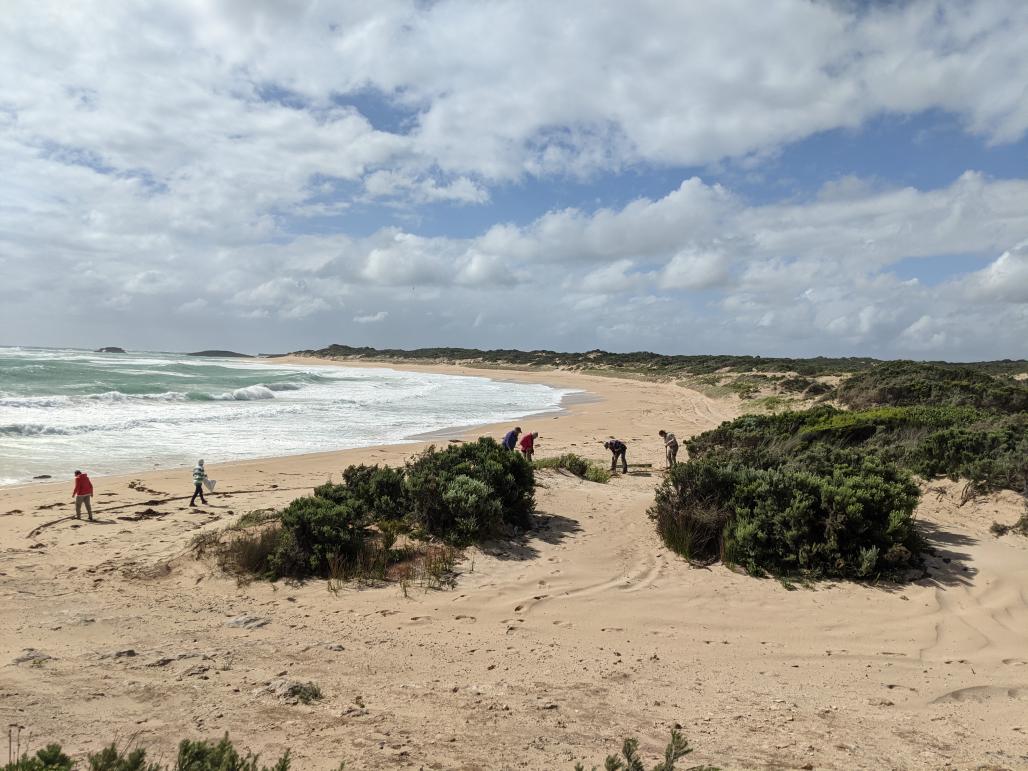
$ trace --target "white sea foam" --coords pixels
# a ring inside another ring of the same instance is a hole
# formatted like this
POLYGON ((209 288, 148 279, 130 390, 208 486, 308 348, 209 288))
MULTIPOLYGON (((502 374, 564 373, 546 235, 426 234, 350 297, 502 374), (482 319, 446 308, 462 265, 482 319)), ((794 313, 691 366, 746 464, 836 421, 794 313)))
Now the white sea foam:
POLYGON ((57 478, 75 468, 85 468, 97 475, 171 466, 191 466, 199 456, 210 463, 401 442, 414 435, 445 428, 495 422, 556 409, 564 392, 541 385, 503 383, 483 378, 324 366, 284 366, 252 361, 207 359, 159 354, 91 354, 87 352, 0 348, 0 478, 9 484, 47 473, 57 478), (46 372, 21 369, 25 365, 42 366, 46 372))
POLYGON ((215 400, 230 401, 228 400, 241 401, 249 401, 269 399, 274 399, 275 395, 271 389, 263 385, 258 384, 233 390, 233 391, 220 394, 214 397, 215 400))

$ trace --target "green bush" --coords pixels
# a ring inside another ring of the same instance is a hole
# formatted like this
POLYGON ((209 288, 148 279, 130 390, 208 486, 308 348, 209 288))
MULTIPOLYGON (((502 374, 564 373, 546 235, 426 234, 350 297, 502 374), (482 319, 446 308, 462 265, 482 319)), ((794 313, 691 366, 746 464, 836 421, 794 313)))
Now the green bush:
POLYGON ((836 454, 824 456, 804 470, 789 464, 768 468, 740 465, 721 455, 698 459, 674 467, 658 489, 650 514, 667 546, 691 560, 705 562, 721 559, 744 566, 751 574, 802 574, 814 577, 867 578, 879 575, 896 575, 911 564, 921 548, 911 520, 919 491, 909 477, 894 466, 875 458, 836 454))
MULTIPOLYGON (((175 764, 172 768, 147 761, 145 748, 122 750, 112 743, 99 752, 87 755, 88 771, 289 771, 290 762, 288 750, 271 768, 258 763, 259 757, 249 752, 241 756, 226 734, 220 741, 194 740, 183 739, 180 743, 175 764)), ((60 745, 52 744, 40 750, 33 756, 26 755, 13 763, 0 767, 0 771, 71 771, 79 766, 62 752, 60 745)))
POLYGON ((687 441, 691 459, 716 453, 738 463, 767 469, 789 462, 803 467, 836 449, 851 449, 887 460, 927 478, 945 475, 970 479, 981 489, 1007 489, 1023 493, 1028 491, 1028 413, 990 414, 973 407, 945 406, 878 407, 850 412, 823 405, 809 410, 768 415, 746 415, 687 441))
POLYGON ((404 474, 402 469, 385 466, 384 467, 363 465, 350 465, 342 473, 343 483, 338 485, 326 484, 314 489, 315 496, 336 502, 352 501, 366 512, 376 521, 392 520, 397 521, 401 520, 407 515, 407 499, 404 483, 404 474))
POLYGON ((371 534, 371 517, 352 500, 347 499, 337 502, 322 497, 305 497, 293 500, 282 512, 278 543, 269 560, 269 572, 276 577, 290 577, 301 578, 313 575, 325 577, 333 573, 338 562, 354 562, 371 534))
POLYGON ((968 406, 993 412, 1014 413, 1028 410, 1028 384, 1008 377, 991 375, 980 368, 938 365, 905 361, 883 363, 845 379, 839 386, 839 398, 850 407, 863 408, 879 405, 896 406, 930 405, 968 406))
POLYGON ((0 771, 70 771, 75 767, 71 758, 62 752, 60 745, 56 744, 51 744, 36 752, 34 756, 24 755, 19 759, 0 768, 0 771))
POLYGON ((442 450, 430 447, 409 462, 405 469, 405 487, 408 495, 409 521, 416 531, 453 543, 466 543, 470 539, 485 537, 495 534, 500 525, 528 528, 534 507, 534 473, 531 465, 521 454, 507 450, 494 440, 484 437, 474 442, 450 446, 442 450), (498 519, 495 507, 478 503, 471 505, 471 497, 481 502, 481 487, 470 488, 464 481, 453 487, 460 476, 483 484, 499 507, 498 519))
POLYGON ((502 509, 499 501, 493 497, 491 488, 485 483, 461 473, 448 483, 443 493, 443 503, 449 508, 454 524, 453 539, 460 542, 470 542, 480 535, 497 532, 502 521, 502 509))

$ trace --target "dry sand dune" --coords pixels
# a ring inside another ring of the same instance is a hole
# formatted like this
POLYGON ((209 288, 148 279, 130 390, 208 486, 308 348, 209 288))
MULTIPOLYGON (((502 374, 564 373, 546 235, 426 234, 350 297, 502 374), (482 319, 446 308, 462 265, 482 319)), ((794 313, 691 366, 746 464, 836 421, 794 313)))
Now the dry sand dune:
POLYGON ((551 471, 539 474, 539 527, 519 539, 468 551, 454 590, 401 592, 397 585, 329 592, 324 582, 240 585, 187 554, 188 541, 201 529, 221 527, 243 511, 284 503, 353 461, 398 462, 417 447, 396 447, 215 466, 220 493, 203 512, 187 509, 187 470, 97 480, 98 523, 69 522, 70 483, 5 489, 0 495, 0 719, 25 725, 37 742, 56 737, 76 753, 130 737, 170 756, 177 737, 224 733, 268 756, 291 747, 299 768, 347 768, 570 769, 577 759, 596 764, 627 735, 637 736, 652 756, 678 722, 697 748, 691 762, 715 762, 726 768, 1028 768, 1028 539, 987 534, 992 520, 1014 521, 1022 504, 1014 495, 959 505, 959 485, 933 483, 918 513, 935 550, 929 578, 904 587, 827 584, 792 589, 776 581, 753 579, 721 567, 692 568, 663 547, 646 516, 662 457, 656 430, 664 425, 684 437, 734 415, 736 407, 675 386, 562 373, 492 373, 498 376, 576 385, 602 398, 560 414, 521 422, 540 433, 540 454, 572 450, 603 460, 602 440, 613 433, 630 443, 629 461, 656 464, 601 486, 551 471), (317 682, 326 698, 311 705, 288 704, 269 690, 281 678, 317 682))

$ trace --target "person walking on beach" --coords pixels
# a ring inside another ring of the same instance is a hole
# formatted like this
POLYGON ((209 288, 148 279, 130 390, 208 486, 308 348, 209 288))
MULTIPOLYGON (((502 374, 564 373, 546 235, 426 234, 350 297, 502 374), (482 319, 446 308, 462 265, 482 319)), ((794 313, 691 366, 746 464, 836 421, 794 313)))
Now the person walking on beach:
POLYGON ((676 463, 677 453, 679 448, 679 444, 675 435, 662 429, 657 434, 663 439, 666 453, 666 462, 668 468, 672 468, 676 463))
POLYGON ((202 504, 207 505, 203 491, 203 486, 207 476, 204 464, 204 460, 200 459, 197 463, 192 472, 192 476, 194 484, 194 491, 189 505, 194 506, 197 495, 199 495, 202 504))
POLYGON ((501 443, 506 449, 513 451, 516 449, 518 438, 522 431, 521 427, 518 426, 507 432, 501 443))
POLYGON ((626 456, 627 449, 627 445, 619 439, 612 439, 603 443, 604 447, 612 453, 611 467, 610 471, 615 473, 618 460, 620 458, 622 466, 622 472, 627 473, 628 468, 626 456))
POLYGON ((84 504, 88 517, 88 521, 93 521, 91 506, 91 498, 93 494, 93 487, 88 475, 77 469, 74 473, 74 482, 73 497, 75 505, 75 519, 81 519, 81 510, 84 504))
POLYGON ((537 437, 538 439, 538 432, 531 432, 524 434, 520 441, 520 448, 526 459, 531 463, 534 453, 534 442, 537 437))

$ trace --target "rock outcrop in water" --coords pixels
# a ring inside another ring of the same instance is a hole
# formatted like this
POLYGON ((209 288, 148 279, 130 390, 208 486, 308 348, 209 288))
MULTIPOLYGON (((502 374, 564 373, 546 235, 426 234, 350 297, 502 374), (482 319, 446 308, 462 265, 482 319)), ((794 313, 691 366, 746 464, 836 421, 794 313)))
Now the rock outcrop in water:
POLYGON ((125 349, 118 347, 111 346, 107 347, 97 348, 95 352, 100 353, 126 353, 125 349))

